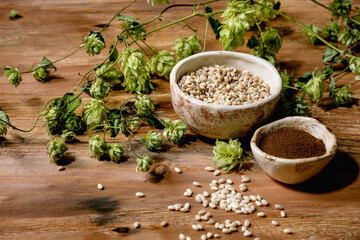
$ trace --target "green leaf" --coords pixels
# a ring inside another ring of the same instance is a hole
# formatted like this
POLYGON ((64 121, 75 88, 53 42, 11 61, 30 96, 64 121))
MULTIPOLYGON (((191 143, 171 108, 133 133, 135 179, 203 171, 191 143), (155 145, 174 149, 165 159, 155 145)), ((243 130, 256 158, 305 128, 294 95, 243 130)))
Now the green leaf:
POLYGON ((329 87, 330 95, 331 96, 336 88, 336 85, 334 77, 330 76, 330 83, 329 87))
POLYGON ((323 74, 326 76, 326 78, 330 78, 334 71, 332 66, 330 65, 329 65, 323 69, 318 73, 323 74))
POLYGON ((131 22, 139 22, 137 20, 129 16, 121 15, 120 14, 117 18, 117 20, 131 22))
POLYGON ((10 123, 9 119, 6 113, 2 111, 0 111, 0 119, 5 122, 10 123))
POLYGON ((109 57, 109 61, 111 62, 115 62, 117 60, 118 56, 118 51, 116 47, 117 46, 111 45, 109 49, 109 55, 111 52, 111 55, 109 57))
POLYGON ((148 121, 151 125, 158 129, 160 129, 164 128, 164 126, 162 122, 157 118, 152 115, 148 116, 144 116, 143 118, 148 121))
POLYGON ((56 71, 57 70, 53 63, 47 58, 44 55, 40 63, 41 64, 38 64, 36 68, 45 68, 47 69, 52 68, 56 71))
POLYGON ((72 93, 66 93, 63 97, 63 99, 68 101, 69 105, 67 109, 66 115, 73 113, 81 104, 82 100, 80 97, 78 97, 72 93))
POLYGON ((116 120, 109 120, 109 125, 113 128, 110 128, 110 137, 115 138, 118 134, 120 131, 120 123, 121 123, 119 119, 114 119, 116 120))
POLYGON ((327 47, 326 51, 325 51, 322 59, 323 63, 339 63, 341 61, 340 54, 339 52, 329 47, 327 47))
POLYGON ((252 35, 250 39, 248 41, 246 45, 249 49, 254 49, 258 47, 259 47, 260 43, 259 37, 258 39, 255 33, 254 35, 252 35))
MULTIPOLYGON (((220 31, 221 23, 215 17, 211 15, 212 16, 208 16, 207 18, 209 22, 213 32, 214 32, 216 40, 218 40, 220 37, 220 31)), ((205 11, 205 13, 209 13, 213 12, 212 8, 210 6, 206 6, 205 11)))

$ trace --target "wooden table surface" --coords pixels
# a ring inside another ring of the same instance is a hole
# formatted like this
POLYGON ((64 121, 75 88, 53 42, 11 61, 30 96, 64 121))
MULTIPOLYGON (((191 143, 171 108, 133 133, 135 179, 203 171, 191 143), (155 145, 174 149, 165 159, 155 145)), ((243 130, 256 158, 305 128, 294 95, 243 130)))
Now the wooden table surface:
MULTIPOLYGON (((180 147, 167 144, 167 151, 149 154, 155 161, 152 173, 135 172, 136 163, 134 157, 127 153, 128 160, 121 164, 105 161, 99 161, 89 155, 88 136, 79 136, 79 141, 69 147, 67 158, 73 161, 60 173, 55 164, 50 164, 45 147, 49 138, 40 121, 31 133, 21 133, 11 129, 5 137, 0 139, 0 239, 178 239, 178 233, 184 233, 198 240, 203 232, 195 232, 190 225, 196 223, 194 216, 203 207, 193 199, 182 196, 186 188, 192 188, 196 194, 208 189, 210 181, 221 177, 233 179, 236 187, 241 183, 241 175, 246 174, 251 178, 248 194, 259 194, 270 202, 270 206, 262 208, 268 217, 260 218, 255 215, 239 215, 218 209, 208 209, 217 221, 250 219, 253 236, 266 239, 360 239, 360 182, 358 177, 360 160, 360 112, 359 108, 360 84, 351 73, 346 73, 336 80, 338 85, 349 83, 354 94, 354 104, 349 107, 331 108, 327 97, 312 106, 312 116, 326 124, 335 134, 338 140, 338 153, 320 175, 305 183, 297 185, 286 185, 273 180, 265 174, 255 161, 250 161, 244 172, 223 173, 217 178, 203 169, 211 164, 209 158, 212 154, 213 140, 203 138, 190 131, 186 135, 185 145, 180 147), (167 211, 167 205, 189 202, 192 207, 189 213, 167 211), (281 218, 278 210, 273 209, 275 203, 283 204, 287 214, 287 218, 281 218), (283 233, 283 228, 290 228, 294 232, 291 236, 283 233), (199 181, 203 187, 194 189, 192 181, 199 181), (135 193, 141 191, 147 195, 143 198, 136 198, 135 193), (170 224, 165 229, 159 225, 164 219, 170 224), (281 226, 277 227, 270 224, 271 220, 278 220, 281 226), (178 174, 172 169, 177 165, 184 173, 178 174), (139 221, 141 226, 138 230, 133 227, 134 221, 139 221), (106 188, 101 191, 96 187, 99 182, 106 188), (153 171, 163 171, 164 175, 156 176, 153 171)), ((0 67, 15 66, 25 72, 45 56, 51 60, 58 59, 77 48, 89 31, 98 29, 126 4, 126 0, 66 0, 55 1, 37 0, 2 0, 0 11, 0 67), (17 9, 23 17, 12 22, 6 17, 11 9, 17 9)), ((58 71, 53 74, 50 82, 44 83, 37 82, 28 74, 23 75, 23 81, 19 87, 8 86, 5 76, 0 76, 0 109, 8 114, 13 124, 28 130, 45 102, 55 96, 61 96, 72 89, 79 79, 78 73, 82 74, 105 57, 105 50, 100 56, 88 57, 84 50, 71 57, 58 63, 58 71)), ((273 24, 284 32, 284 43, 278 55, 282 67, 298 76, 317 67, 323 67, 321 60, 325 46, 312 46, 300 32, 300 28, 279 17, 273 24)), ((329 21, 329 13, 309 1, 287 0, 282 2, 281 10, 305 23, 315 23, 321 27, 329 21)), ((171 106, 168 81, 155 79, 156 89, 151 95, 159 104, 156 112, 173 120, 177 118, 171 106)), ((157 49, 170 49, 175 38, 180 36, 181 26, 175 26, 148 37, 147 42, 157 49)), ((125 15, 140 16, 143 22, 156 15, 164 6, 152 7, 142 0, 133 5, 125 15)), ((130 95, 121 90, 110 93, 105 104, 115 107, 130 95)), ((191 9, 183 7, 167 12, 167 17, 175 19, 190 14, 191 9)), ((108 44, 115 34, 120 31, 120 22, 116 22, 103 34, 108 44)), ((207 50, 222 50, 221 44, 209 32, 207 50)), ((202 37, 205 19, 194 19, 187 22, 200 30, 198 35, 202 37)), ((221 234, 221 239, 246 239, 240 231, 231 235, 221 234)), ((221 232, 210 225, 203 223, 206 232, 221 232)), ((214 10, 225 6, 226 0, 214 3, 214 10)), ((150 129, 144 126, 137 135, 141 136, 150 129)), ((146 152, 135 141, 135 148, 140 152, 146 152)), ((180 1, 176 0, 171 3, 193 3, 189 0, 180 1)), ((156 22, 151 28, 160 26, 163 22, 156 22)), ((244 46, 237 51, 250 52, 244 46)), ((117 136, 116 140, 125 144, 125 140, 117 136)), ((90 98, 85 95, 84 102, 88 102, 90 98)), ((332 1, 322 0, 327 5, 332 1)), ((360 7, 359 1, 354 2, 360 7)))

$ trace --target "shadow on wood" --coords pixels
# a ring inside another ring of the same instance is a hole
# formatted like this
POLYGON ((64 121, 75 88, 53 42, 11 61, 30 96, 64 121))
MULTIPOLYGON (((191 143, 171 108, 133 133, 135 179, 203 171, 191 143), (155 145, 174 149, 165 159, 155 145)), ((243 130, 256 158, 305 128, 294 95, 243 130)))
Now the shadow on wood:
POLYGON ((314 193, 324 193, 338 190, 345 187, 353 182, 357 179, 359 172, 359 167, 355 161, 350 156, 343 152, 338 152, 333 159, 318 175, 311 179, 303 183, 292 185, 283 184, 289 188, 291 188, 300 191, 314 193))

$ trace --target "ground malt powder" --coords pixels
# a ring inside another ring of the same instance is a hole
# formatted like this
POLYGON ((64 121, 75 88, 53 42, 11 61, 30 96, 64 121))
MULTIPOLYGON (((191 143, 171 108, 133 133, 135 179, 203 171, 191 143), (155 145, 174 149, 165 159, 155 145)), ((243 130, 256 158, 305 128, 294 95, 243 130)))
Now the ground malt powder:
POLYGON ((265 152, 273 156, 284 158, 294 159, 299 158, 306 158, 318 156, 325 154, 326 150, 324 143, 321 139, 316 138, 310 134, 304 131, 293 128, 285 127, 265 135, 261 140, 260 145, 260 149, 265 152))

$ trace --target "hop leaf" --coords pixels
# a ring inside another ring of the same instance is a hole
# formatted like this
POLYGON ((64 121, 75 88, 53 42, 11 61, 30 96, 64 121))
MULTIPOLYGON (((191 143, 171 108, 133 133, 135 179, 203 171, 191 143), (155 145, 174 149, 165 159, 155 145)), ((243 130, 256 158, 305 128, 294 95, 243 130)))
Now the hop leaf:
POLYGON ((180 143, 185 133, 188 129, 187 125, 181 121, 180 120, 176 120, 172 122, 171 121, 170 119, 164 119, 164 125, 163 136, 173 143, 177 144, 180 143))
POLYGON ((353 57, 352 59, 351 57, 350 64, 350 68, 354 75, 355 74, 360 74, 360 58, 358 57, 353 57))
POLYGON ((21 73, 17 68, 15 68, 7 66, 8 67, 4 68, 4 73, 7 78, 8 76, 8 82, 10 85, 14 85, 16 88, 19 85, 22 80, 21 73))
POLYGON ((104 99, 105 97, 109 95, 110 90, 111 86, 109 83, 105 82, 100 78, 96 78, 95 83, 92 84, 90 88, 89 92, 92 97, 96 99, 104 99))
POLYGON ((282 40, 277 30, 272 28, 267 28, 266 31, 261 33, 261 39, 263 43, 267 50, 273 53, 277 53, 279 49, 280 49, 282 44, 282 40))
POLYGON ((298 96, 288 97, 284 95, 283 94, 280 98, 279 106, 281 116, 308 116, 310 111, 310 109, 309 104, 305 98, 305 94, 300 97, 298 96))
POLYGON ((61 160, 62 160, 63 157, 65 153, 68 149, 68 146, 66 145, 64 140, 60 138, 53 138, 52 140, 48 142, 47 147, 47 151, 49 155, 50 159, 50 162, 55 163, 61 160))
POLYGON ((140 95, 137 95, 137 100, 134 104, 138 111, 137 112, 139 116, 147 116, 151 115, 154 111, 156 102, 154 100, 153 101, 149 95, 138 94, 140 95))
POLYGON ((72 142, 75 140, 76 134, 72 131, 70 131, 66 129, 62 132, 61 138, 66 142, 72 142))
POLYGON ((124 151, 124 146, 119 143, 113 143, 109 145, 108 144, 108 149, 107 149, 110 160, 114 162, 119 163, 121 160, 122 155, 123 157, 124 151))
POLYGON ((90 31, 89 35, 84 37, 83 42, 84 43, 79 46, 81 47, 85 46, 86 50, 86 52, 90 55, 88 56, 92 56, 100 54, 101 50, 105 48, 105 42, 103 37, 101 33, 97 31, 90 31))
POLYGON ((305 93, 309 95, 309 96, 313 101, 317 101, 318 100, 323 96, 324 88, 324 83, 323 81, 325 77, 325 75, 321 74, 317 74, 317 76, 314 72, 313 76, 302 88, 305 93))
POLYGON ((152 151, 161 150, 161 146, 162 142, 161 133, 157 132, 155 132, 149 131, 145 137, 141 138, 142 142, 143 140, 144 145, 148 150, 152 151))
POLYGON ((0 111, 0 119, 3 121, 0 121, 0 136, 5 136, 7 133, 7 124, 5 122, 9 123, 9 119, 6 113, 2 111, 0 111))
POLYGON ((352 102, 352 94, 353 94, 350 90, 350 85, 348 84, 340 88, 335 88, 331 93, 331 98, 335 105, 337 106, 344 105, 348 104, 352 102))
POLYGON ((217 140, 216 144, 213 148, 213 152, 214 156, 212 158, 211 156, 212 163, 216 164, 216 167, 219 168, 223 169, 227 171, 232 169, 239 165, 239 169, 241 168, 244 161, 245 161, 244 152, 241 146, 241 144, 236 138, 235 140, 229 139, 229 141, 227 144, 226 142, 217 140))
POLYGON ((107 62, 109 63, 102 64, 100 68, 96 69, 95 73, 97 77, 99 77, 113 86, 114 86, 117 84, 121 83, 122 75, 121 71, 118 70, 113 67, 113 62, 107 62))
POLYGON ((153 163, 153 160, 148 156, 150 155, 145 154, 143 155, 138 155, 137 159, 136 160, 137 164, 136 171, 148 172, 150 168, 153 163))
POLYGON ((156 74, 158 74, 160 76, 168 76, 175 65, 176 63, 176 59, 172 56, 170 52, 166 50, 162 50, 157 53, 151 58, 150 65, 150 69, 151 73, 156 74))
POLYGON ((85 122, 89 129, 92 129, 97 126, 101 124, 103 124, 107 122, 107 115, 109 111, 106 106, 105 106, 103 101, 94 99, 92 99, 91 102, 87 103, 84 107, 83 116, 85 122))
POLYGON ((89 140, 89 147, 91 151, 98 160, 100 160, 107 156, 107 149, 108 149, 106 141, 101 139, 99 136, 100 135, 97 135, 95 136, 89 140))

